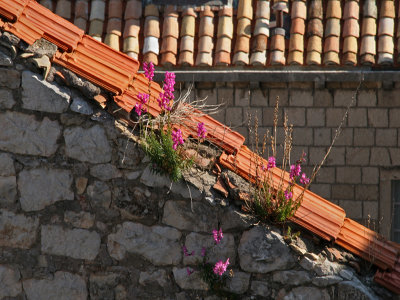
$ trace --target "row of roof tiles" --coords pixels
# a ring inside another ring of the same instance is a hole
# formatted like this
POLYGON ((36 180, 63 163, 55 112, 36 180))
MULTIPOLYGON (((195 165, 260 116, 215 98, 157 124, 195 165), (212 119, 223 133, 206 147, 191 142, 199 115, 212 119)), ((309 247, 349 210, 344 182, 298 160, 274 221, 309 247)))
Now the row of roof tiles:
MULTIPOLYGON (((44 38, 56 44, 60 48, 51 60, 65 67, 92 81, 107 90, 114 93, 114 102, 129 114, 135 104, 139 102, 137 96, 139 92, 148 92, 149 86, 144 74, 137 74, 139 62, 84 34, 82 30, 50 12, 33 0, 6 0, 0 3, 0 13, 5 19, 0 21, 0 28, 12 32, 30 44, 40 38, 44 38)), ((345 217, 345 213, 343 209, 311 192, 306 190, 300 207, 291 220, 327 240, 336 242, 348 250, 372 262, 382 269, 376 276, 377 281, 398 294, 400 248, 398 244, 387 241, 371 230, 345 217)), ((220 158, 220 163, 253 183, 259 168, 258 163, 265 161, 243 145, 245 138, 207 115, 192 113, 184 123, 175 126, 182 126, 185 136, 196 135, 196 126, 197 122, 203 122, 208 132, 208 139, 219 146, 225 151, 220 158)), ((156 101, 162 89, 154 82, 151 86, 151 100, 149 104, 149 112, 155 116, 161 113, 156 101)), ((294 190, 295 196, 303 192, 301 187, 296 186, 294 190)), ((273 177, 279 180, 281 171, 277 169, 273 177)), ((286 173, 283 180, 288 184, 290 177, 286 173)))
POLYGON ((396 26, 399 17, 398 0, 352 0, 348 1, 332 0, 324 1, 320 0, 266 1, 239 0, 237 9, 227 6, 212 7, 208 6, 193 7, 161 6, 150 4, 143 7, 141 0, 40 0, 41 4, 70 21, 96 39, 104 42, 113 48, 126 53, 133 58, 152 62, 157 65, 168 67, 177 66, 223 66, 236 65, 240 66, 297 65, 390 65, 399 63, 397 53, 400 41, 400 26, 396 26))

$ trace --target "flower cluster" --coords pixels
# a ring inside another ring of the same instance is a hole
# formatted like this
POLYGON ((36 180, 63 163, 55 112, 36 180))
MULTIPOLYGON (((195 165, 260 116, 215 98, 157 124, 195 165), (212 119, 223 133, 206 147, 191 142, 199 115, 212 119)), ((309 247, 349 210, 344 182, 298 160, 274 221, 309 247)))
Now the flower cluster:
POLYGON ((140 102, 135 104, 135 110, 139 117, 140 115, 141 117, 142 112, 146 112, 146 108, 142 107, 148 102, 149 98, 149 96, 148 94, 140 93, 139 92, 138 96, 137 96, 140 102))
POLYGON ((152 62, 146 63, 148 62, 144 62, 143 66, 144 74, 145 72, 145 76, 149 81, 153 81, 152 80, 154 76, 154 66, 152 62))
POLYGON ((179 129, 175 130, 174 130, 171 135, 172 135, 173 145, 173 149, 176 150, 178 145, 182 145, 184 144, 184 140, 182 135, 182 131, 179 129))
POLYGON ((300 163, 304 160, 302 160, 298 162, 297 163, 290 166, 290 172, 289 176, 292 183, 293 182, 299 177, 300 177, 300 180, 299 180, 301 184, 306 185, 310 182, 310 180, 306 175, 305 173, 301 173, 301 167, 300 163))
POLYGON ((267 170, 269 170, 275 167, 276 167, 276 160, 274 156, 272 156, 268 158, 268 161, 267 170))
POLYGON ((197 135, 199 139, 204 139, 206 136, 207 131, 205 127, 203 122, 199 122, 197 125, 197 135))
POLYGON ((157 100, 160 107, 161 108, 167 111, 169 111, 172 109, 171 102, 174 98, 174 92, 175 78, 175 74, 171 72, 166 72, 165 74, 165 78, 163 88, 163 92, 160 93, 160 97, 157 100))
POLYGON ((214 241, 217 243, 215 244, 219 244, 223 237, 223 234, 222 229, 216 230, 215 228, 213 231, 213 235, 214 241))
POLYGON ((213 269, 214 273, 220 276, 222 276, 225 272, 230 262, 229 261, 229 257, 224 264, 223 260, 222 262, 221 260, 216 263, 213 269))

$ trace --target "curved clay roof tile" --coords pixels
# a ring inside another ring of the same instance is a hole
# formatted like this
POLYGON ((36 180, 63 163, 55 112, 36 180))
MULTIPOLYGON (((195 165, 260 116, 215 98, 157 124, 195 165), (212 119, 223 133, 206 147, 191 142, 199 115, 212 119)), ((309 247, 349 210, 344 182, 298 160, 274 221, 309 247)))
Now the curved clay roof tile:
POLYGON ((257 20, 259 18, 266 19, 270 19, 270 2, 268 1, 259 1, 261 0, 257 1, 256 12, 255 16, 257 20))
POLYGON ((327 19, 332 18, 341 19, 342 15, 341 4, 340 0, 329 0, 327 6, 326 17, 327 19))
POLYGON ((351 19, 349 18, 359 19, 359 5, 358 1, 346 1, 344 6, 343 17, 344 20, 351 19))
POLYGON ((108 18, 122 18, 123 11, 122 10, 122 1, 120 0, 110 0, 108 4, 108 18))

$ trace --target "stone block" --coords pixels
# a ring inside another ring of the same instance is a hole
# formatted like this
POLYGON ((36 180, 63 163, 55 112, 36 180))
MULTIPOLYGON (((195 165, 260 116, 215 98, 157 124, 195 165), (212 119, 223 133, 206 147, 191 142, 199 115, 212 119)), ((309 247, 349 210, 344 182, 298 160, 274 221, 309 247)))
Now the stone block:
POLYGON ((351 127, 366 127, 367 125, 367 110, 364 108, 352 108, 349 110, 348 119, 348 126, 351 127))
POLYGON ((0 153, 0 176, 10 176, 15 175, 14 161, 11 155, 7 153, 0 153))
POLYGON ((322 166, 318 173, 316 177, 316 182, 319 183, 334 183, 336 179, 335 172, 335 167, 332 167, 322 166))
POLYGON ((294 128, 293 131, 293 145, 302 146, 308 146, 313 145, 313 129, 311 128, 294 128))
POLYGON ((306 123, 305 118, 305 108, 299 108, 301 107, 297 108, 285 108, 285 110, 284 110, 288 117, 288 124, 292 124, 294 126, 305 126, 306 123))
POLYGON ((71 188, 72 180, 73 180, 71 172, 68 170, 59 169, 37 168, 38 169, 25 170, 21 171, 18 178, 18 184, 20 195, 21 208, 25 211, 38 211, 58 201, 69 200, 74 200, 74 194, 71 188))
MULTIPOLYGON (((205 291, 209 289, 209 287, 207 283, 202 280, 200 272, 195 270, 194 271, 189 277, 188 275, 186 266, 185 268, 180 268, 174 267, 172 271, 176 284, 182 289, 203 290, 205 291)), ((187 299, 186 297, 183 299, 187 299)))
POLYGON ((369 289, 359 281, 351 280, 353 281, 343 281, 339 283, 338 283, 337 287, 338 295, 338 299, 374 299, 379 298, 371 291, 373 290, 369 289))
POLYGON ((250 126, 253 127, 257 118, 258 125, 259 127, 262 123, 262 110, 257 108, 250 107, 246 107, 244 108, 243 109, 243 118, 244 124, 249 124, 249 120, 250 122, 250 126))
POLYGON ((325 110, 322 108, 307 108, 307 126, 310 127, 324 127, 325 125, 325 118, 326 120, 325 114, 325 110))
POLYGON ((362 107, 375 107, 377 103, 377 100, 376 91, 372 89, 368 89, 370 90, 363 90, 359 91, 358 97, 357 100, 357 106, 362 107))
POLYGON ((21 73, 15 70, 3 68, 0 68, 0 87, 4 87, 8 88, 13 89, 19 88, 21 84, 21 73))
POLYGON ((252 294, 259 296, 267 297, 269 296, 271 292, 271 288, 269 283, 268 282, 260 281, 253 280, 251 284, 251 288, 250 289, 252 294))
POLYGON ((240 107, 228 107, 226 110, 226 125, 231 127, 234 126, 242 126, 244 125, 243 118, 243 109, 240 107))
POLYGON ((250 101, 251 93, 250 89, 243 89, 235 88, 235 93, 234 104, 236 107, 239 106, 244 106, 246 107, 250 105, 250 101))
POLYGON ((379 201, 379 192, 378 185, 357 185, 356 187, 355 196, 355 200, 368 201, 379 201))
MULTIPOLYGON (((205 99, 205 101, 204 103, 208 105, 214 105, 218 104, 218 94, 217 89, 205 90, 201 89, 196 91, 199 93, 197 99, 201 100, 205 99)), ((187 90, 183 91, 186 92, 186 91, 187 90)))
POLYGON ((309 150, 309 164, 314 165, 319 163, 323 158, 326 152, 326 148, 324 147, 310 147, 309 150))
POLYGON ((290 106, 307 107, 313 106, 313 94, 312 89, 308 90, 290 90, 290 94, 289 101, 290 106))
POLYGON ((20 274, 19 270, 10 267, 5 265, 0 265, 0 299, 3 299, 11 297, 12 298, 18 296, 21 292, 22 294, 22 286, 20 280, 20 274))
POLYGON ((355 165, 364 166, 369 164, 370 153, 370 149, 366 147, 347 147, 346 154, 346 164, 349 165, 355 165))
POLYGON ((379 168, 375 167, 363 167, 362 170, 362 183, 365 184, 378 184, 379 182, 379 168))
POLYGON ((345 147, 333 147, 330 152, 326 161, 327 165, 336 166, 344 165, 345 163, 345 147))
POLYGON ((393 108, 389 110, 389 126, 392 127, 396 128, 400 128, 400 108, 393 108))
POLYGON ((389 152, 387 148, 372 148, 371 150, 370 165, 373 166, 390 166, 391 164, 389 152))
POLYGON ((340 82, 341 86, 341 88, 346 89, 350 89, 355 90, 352 92, 356 92, 355 91, 360 85, 360 81, 350 81, 344 80, 340 82))
POLYGON ((332 186, 332 198, 336 200, 354 200, 354 185, 344 184, 335 184, 333 185, 332 186))
POLYGON ((345 210, 347 218, 357 219, 361 219, 363 214, 362 213, 362 201, 344 200, 340 200, 339 202, 339 206, 343 208, 345 210))
POLYGON ((70 110, 84 115, 91 115, 95 112, 94 111, 91 105, 84 99, 80 97, 74 97, 70 106, 70 110))
POLYGON ((361 183, 361 168, 359 167, 337 167, 336 179, 338 183, 345 183, 356 184, 361 183))
POLYGON ((0 135, 0 150, 2 150, 25 155, 36 155, 49 157, 55 153, 58 147, 57 140, 59 138, 61 131, 61 127, 57 121, 52 121, 46 117, 39 121, 33 115, 29 115, 17 112, 6 112, 4 113, 0 113, 0 135))
POLYGON ((257 106, 261 107, 265 107, 268 106, 268 91, 263 90, 259 89, 256 89, 251 91, 251 106, 253 107, 257 106))
POLYGON ((375 144, 375 129, 371 128, 354 128, 354 146, 371 146, 375 144))
POLYGON ((329 300, 330 298, 329 294, 326 290, 322 290, 318 288, 312 287, 306 287, 300 286, 302 287, 297 287, 288 292, 283 299, 312 299, 329 300))
POLYGON ((273 282, 277 282, 286 285, 292 285, 296 286, 301 285, 305 285, 311 282, 311 277, 309 273, 305 271, 288 270, 286 271, 277 271, 273 273, 272 280, 273 282))
POLYGON ((400 107, 400 103, 399 90, 397 89, 385 90, 387 89, 378 89, 377 93, 378 97, 378 101, 377 106, 380 107, 385 107, 396 108, 400 107))
POLYGON ((363 87, 367 89, 380 89, 382 86, 382 82, 380 81, 364 81, 363 83, 363 87))
POLYGON ((218 104, 224 104, 228 106, 233 106, 234 104, 234 95, 233 91, 235 91, 231 88, 218 88, 218 93, 217 91, 218 99, 218 104))
POLYGON ((331 186, 330 184, 314 183, 310 185, 310 190, 320 196, 326 199, 330 199, 331 197, 331 186))
POLYGON ((329 89, 340 89, 342 88, 341 83, 342 82, 337 82, 331 81, 333 82, 326 82, 326 87, 329 89))
POLYGON ((65 152, 68 157, 84 162, 95 163, 108 163, 111 159, 111 154, 112 150, 109 143, 105 130, 99 125, 95 125, 89 128, 75 127, 70 127, 64 130, 65 152))
POLYGON ((332 141, 331 134, 331 129, 329 128, 314 128, 314 145, 317 146, 328 146, 330 145, 332 141))
POLYGON ((376 146, 397 146, 397 129, 376 129, 376 146))
MULTIPOLYGON (((333 127, 337 128, 340 124, 342 120, 345 113, 346 109, 338 108, 328 108, 326 112, 326 126, 329 127, 333 127)), ((347 123, 347 118, 344 122, 344 125, 348 124, 347 123)))
POLYGON ((389 120, 388 113, 388 109, 382 108, 369 108, 368 111, 368 126, 373 127, 388 127, 388 118, 389 120))
MULTIPOLYGON (((369 219, 374 223, 374 221, 377 221, 379 216, 378 211, 379 213, 379 201, 364 201, 363 204, 363 218, 368 220, 369 219)), ((375 223, 375 224, 371 224, 370 227, 373 230, 377 230, 379 225, 380 224, 375 223)))
POLYGON ((288 105, 289 104, 288 97, 288 90, 286 89, 270 89, 269 92, 269 106, 274 107, 277 99, 279 98, 279 106, 283 107, 288 105))
POLYGON ((22 107, 26 109, 54 113, 60 113, 64 112, 68 109, 70 100, 70 91, 63 87, 59 87, 56 85, 48 82, 39 75, 29 71, 24 71, 22 74, 22 107))
MULTIPOLYGON (((272 107, 268 107, 270 108, 263 108, 263 114, 262 125, 265 126, 273 126, 274 124, 274 108, 272 107)), ((280 121, 281 123, 283 119, 283 111, 284 110, 280 109, 278 111, 278 125, 280 121)))
MULTIPOLYGON (((353 144, 353 128, 342 128, 340 133, 338 137, 335 142, 334 146, 352 146, 353 144)), ((336 133, 337 128, 332 128, 332 139, 333 139, 336 133)))
POLYGON ((349 90, 338 89, 334 91, 334 106, 337 107, 347 107, 352 101, 352 99, 355 95, 355 91, 349 90))
POLYGON ((3 110, 10 109, 14 106, 16 102, 13 95, 11 90, 3 89, 1 89, 0 92, 0 110, 3 110))
POLYGON ((12 204, 15 202, 15 198, 17 194, 17 187, 16 176, 10 176, 6 177, 0 177, 0 205, 8 204, 12 204))
POLYGON ((314 90, 314 107, 332 107, 333 105, 333 97, 331 93, 328 89, 320 89, 322 90, 317 89, 319 90, 314 90))
POLYGON ((303 89, 312 90, 314 86, 314 82, 308 81, 309 82, 304 82, 297 81, 293 82, 289 82, 288 84, 288 88, 291 89, 303 89))
POLYGON ((211 82, 205 81, 199 81, 201 82, 196 82, 196 89, 213 89, 215 86, 215 82, 209 81, 211 82))
POLYGON ((182 249, 179 241, 182 235, 178 230, 170 227, 157 225, 149 227, 138 223, 128 222, 124 222, 122 225, 118 226, 116 232, 108 235, 107 242, 107 250, 111 257, 118 260, 123 260, 128 252, 130 253, 142 256, 153 264, 156 265, 176 265, 180 263, 182 258, 182 249))
POLYGON ((390 155, 392 166, 400 166, 400 148, 389 148, 390 155))
POLYGON ((212 117, 223 124, 225 124, 225 118, 226 108, 222 107, 220 107, 217 112, 211 115, 212 117))

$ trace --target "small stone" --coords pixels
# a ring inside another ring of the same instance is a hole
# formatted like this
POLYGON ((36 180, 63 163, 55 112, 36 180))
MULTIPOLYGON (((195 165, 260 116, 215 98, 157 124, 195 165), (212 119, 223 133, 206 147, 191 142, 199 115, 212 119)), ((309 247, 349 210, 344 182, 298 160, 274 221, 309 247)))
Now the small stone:
POLYGON ((344 266, 333 262, 331 262, 328 260, 326 258, 324 262, 320 264, 316 264, 313 269, 319 276, 333 275, 337 275, 340 271, 340 270, 344 268, 344 266))
POLYGON ((24 71, 22 74, 22 108, 28 109, 47 112, 54 113, 60 113, 64 112, 68 109, 70 100, 70 91, 63 87, 58 87, 57 85, 50 83, 45 80, 39 75, 29 71, 24 71))
POLYGON ((10 109, 14 106, 16 102, 11 91, 6 89, 1 89, 0 92, 0 109, 10 109))
MULTIPOLYGON (((330 300, 330 298, 329 293, 325 290, 321 290, 317 288, 313 287, 297 287, 292 290, 288 294, 283 297, 283 300, 295 300, 299 299, 316 300, 330 300)), ((337 298, 340 299, 347 299, 345 298, 337 298)), ((357 299, 355 298, 348 298, 351 299, 357 299)))
POLYGON ((251 284, 251 288, 250 289, 252 294, 259 296, 263 296, 265 297, 269 296, 271 292, 271 288, 269 284, 266 282, 261 281, 257 281, 253 280, 251 284))
POLYGON ((294 251, 299 255, 303 255, 308 251, 305 249, 301 248, 295 244, 294 243, 290 243, 292 244, 289 244, 290 248, 294 251))
POLYGON ((100 164, 92 167, 91 166, 90 173, 91 175, 100 179, 101 180, 106 181, 111 179, 118 178, 122 176, 121 172, 113 165, 111 164, 100 164))
POLYGON ((249 286, 250 276, 250 274, 243 272, 237 271, 233 271, 233 277, 229 278, 224 289, 225 290, 235 294, 242 294, 246 292, 249 286))
POLYGON ((318 261, 319 260, 319 256, 313 253, 309 252, 307 252, 306 254, 305 252, 305 257, 306 257, 314 261, 318 261))
POLYGON ((11 204, 15 202, 15 198, 17 194, 17 187, 16 176, 10 176, 8 177, 0 177, 0 204, 11 204))
POLYGON ((96 207, 98 207, 109 208, 111 203, 112 197, 111 191, 106 183, 105 183, 101 181, 96 181, 92 183, 94 184, 89 185, 87 189, 87 193, 90 198, 91 204, 96 207))
POLYGON ((373 292, 366 287, 359 281, 358 280, 356 281, 343 281, 339 283, 338 283, 337 287, 338 295, 338 299, 357 299, 374 300, 379 299, 373 292))
POLYGON ((114 300, 114 295, 113 288, 117 285, 118 275, 113 273, 94 273, 96 274, 91 274, 89 279, 90 285, 90 299, 95 299, 114 300))
POLYGON ((271 230, 259 226, 251 229, 243 233, 239 243, 238 252, 240 261, 240 265, 243 270, 247 272, 266 273, 273 271, 286 269, 294 264, 294 259, 288 246, 284 241, 281 235, 271 230))
POLYGON ((205 290, 205 291, 209 289, 208 284, 203 281, 200 276, 200 273, 197 271, 195 271, 189 275, 188 276, 187 269, 185 268, 178 268, 174 267, 173 269, 173 273, 175 281, 181 289, 201 290, 205 290))
POLYGON ((198 232, 204 232, 211 233, 213 229, 217 229, 217 215, 215 209, 211 209, 207 204, 200 202, 193 202, 193 211, 192 213, 190 201, 167 201, 164 206, 164 210, 162 222, 167 225, 183 230, 198 232))
POLYGON ((177 230, 169 227, 155 226, 149 227, 138 223, 124 222, 122 226, 118 226, 116 232, 108 236, 107 242, 107 246, 110 256, 118 260, 123 260, 125 256, 126 252, 141 255, 155 265, 176 265, 181 261, 182 255, 181 247, 179 241, 181 237, 181 233, 177 230))
POLYGON ((11 155, 6 153, 0 153, 0 176, 11 176, 15 175, 14 161, 11 155))
POLYGON ((16 70, 4 68, 3 67, 0 71, 0 87, 7 87, 12 89, 16 89, 20 87, 21 83, 20 74, 21 73, 16 70))
POLYGON ((48 267, 48 263, 45 255, 40 255, 38 256, 37 267, 42 268, 46 268, 48 267))
POLYGON ((65 229, 60 226, 52 225, 43 225, 41 231, 41 252, 50 254, 66 256, 78 259, 94 260, 99 252, 100 246, 100 235, 96 232, 80 229, 65 229))
POLYGON ((13 65, 13 62, 10 56, 0 51, 0 66, 8 67, 13 65))
POLYGON ((344 269, 339 272, 339 274, 340 276, 347 280, 351 280, 353 278, 354 274, 351 270, 347 269, 344 269))
POLYGON ((303 271, 295 271, 289 270, 291 271, 279 271, 274 273, 273 276, 273 280, 274 282, 278 282, 285 285, 301 285, 309 283, 311 281, 311 277, 310 276, 307 272, 303 271))
POLYGON ((77 213, 72 211, 68 211, 64 213, 64 221, 68 223, 70 223, 75 227, 87 229, 92 227, 94 224, 95 219, 94 215, 91 214, 87 212, 82 211, 77 213))
POLYGON ((21 171, 19 175, 18 182, 21 197, 20 198, 21 206, 24 211, 38 211, 58 201, 67 200, 74 200, 74 195, 71 189, 72 179, 72 175, 69 170, 38 168, 39 169, 25 170, 21 171))
POLYGON ((75 112, 85 115, 92 115, 94 111, 89 103, 80 97, 74 97, 70 106, 70 109, 75 112))
POLYGON ((28 249, 36 242, 37 232, 39 225, 39 219, 32 217, 26 217, 23 215, 18 215, 6 210, 0 210, 0 247, 6 247, 28 249))
POLYGON ((77 192, 79 195, 83 194, 86 189, 87 184, 88 180, 86 177, 78 177, 75 181, 75 185, 77 192))
POLYGON ((15 297, 21 293, 22 292, 22 288, 20 280, 20 275, 19 271, 4 265, 0 265, 0 299, 3 299, 7 297, 15 297))
POLYGON ((131 172, 126 172, 125 175, 126 179, 131 180, 136 180, 142 173, 142 171, 135 171, 131 172))
POLYGON ((303 257, 300 261, 299 263, 302 268, 308 271, 312 270, 316 264, 315 262, 306 257, 303 257))
POLYGON ((65 151, 67 156, 84 162, 95 163, 108 163, 111 159, 111 147, 110 145, 104 129, 99 125, 95 125, 87 129, 79 127, 74 127, 65 129, 64 133, 65 145, 65 151))
POLYGON ((126 300, 127 298, 127 293, 125 287, 121 285, 117 285, 117 287, 115 289, 115 300, 126 300))
POLYGON ((162 269, 157 270, 144 272, 141 272, 139 278, 139 284, 144 285, 142 286, 153 285, 155 284, 163 288, 169 285, 169 280, 166 271, 162 269))
POLYGON ((87 300, 87 289, 86 284, 83 278, 77 275, 70 273, 61 271, 57 271, 55 274, 53 279, 29 279, 23 281, 23 288, 29 300, 51 300, 55 299, 60 300, 87 300))
POLYGON ((251 217, 235 210, 230 208, 229 208, 224 211, 224 212, 221 218, 221 227, 223 231, 235 229, 236 230, 241 230, 248 229, 252 224, 253 223, 251 217))
POLYGON ((328 275, 326 276, 322 276, 313 278, 312 281, 313 284, 319 287, 327 287, 327 286, 335 284, 342 281, 343 280, 340 276, 332 275, 328 275))

